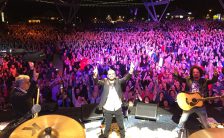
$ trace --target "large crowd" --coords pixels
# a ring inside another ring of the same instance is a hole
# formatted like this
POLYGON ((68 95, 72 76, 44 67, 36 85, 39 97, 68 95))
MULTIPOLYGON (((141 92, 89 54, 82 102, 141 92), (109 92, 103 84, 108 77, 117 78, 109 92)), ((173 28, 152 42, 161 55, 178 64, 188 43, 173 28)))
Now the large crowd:
MULTIPOLYGON (((214 70, 218 70, 219 74, 219 79, 217 83, 209 86, 209 96, 215 96, 224 95, 224 75, 222 71, 224 64, 224 23, 215 21, 199 20, 188 21, 184 20, 174 20, 172 21, 166 21, 162 23, 140 22, 126 23, 110 26, 97 24, 93 26, 96 29, 71 29, 70 33, 65 33, 58 27, 41 24, 24 24, 8 25, 6 31, 0 33, 0 50, 9 49, 25 49, 29 51, 43 51, 47 57, 43 60, 35 61, 35 68, 40 73, 38 83, 41 95, 40 100, 41 103, 54 102, 60 106, 73 107, 80 107, 84 104, 88 104, 99 103, 102 91, 102 87, 94 84, 92 76, 93 68, 97 66, 99 71, 99 78, 102 79, 106 77, 108 68, 111 68, 115 70, 118 77, 124 76, 128 72, 131 61, 135 64, 135 71, 133 76, 123 87, 123 100, 130 103, 142 102, 147 103, 156 103, 163 108, 168 109, 175 104, 176 95, 182 91, 186 91, 185 84, 181 84, 173 78, 174 69, 178 69, 180 75, 184 77, 189 77, 190 67, 194 65, 200 66, 204 71, 204 77, 211 79, 213 75, 214 70), (63 68, 57 68, 55 58, 57 54, 62 60, 63 68)), ((28 74, 30 70, 27 61, 22 60, 23 54, 17 54, 7 53, 0 52, 0 109, 6 108, 11 104, 7 102, 15 77, 20 74, 28 74)), ((208 102, 215 106, 224 107, 224 101, 219 99, 208 102)))

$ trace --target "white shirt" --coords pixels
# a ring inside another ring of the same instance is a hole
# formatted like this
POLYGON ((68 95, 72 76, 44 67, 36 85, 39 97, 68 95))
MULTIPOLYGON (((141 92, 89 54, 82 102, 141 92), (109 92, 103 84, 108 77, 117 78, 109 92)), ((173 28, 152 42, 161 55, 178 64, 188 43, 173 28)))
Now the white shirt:
POLYGON ((199 85, 198 81, 193 81, 192 85, 191 92, 199 92, 199 85))
POLYGON ((120 109, 122 104, 121 100, 118 95, 114 86, 109 86, 109 92, 105 105, 104 104, 103 108, 109 111, 115 111, 119 109, 119 107, 120 109))

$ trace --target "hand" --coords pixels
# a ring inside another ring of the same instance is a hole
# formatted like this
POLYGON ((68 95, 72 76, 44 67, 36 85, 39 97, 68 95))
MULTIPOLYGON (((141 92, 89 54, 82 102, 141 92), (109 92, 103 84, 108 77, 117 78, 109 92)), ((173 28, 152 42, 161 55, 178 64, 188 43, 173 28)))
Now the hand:
POLYGON ((98 74, 98 70, 97 67, 98 66, 94 67, 93 73, 93 77, 96 78, 98 74))
POLYGON ((32 62, 28 62, 30 69, 33 70, 34 68, 34 63, 32 62))
POLYGON ((214 68, 214 74, 216 77, 219 73, 217 69, 218 68, 214 68))
POLYGON ((28 62, 29 65, 31 70, 33 70, 33 80, 36 81, 37 81, 38 77, 39 77, 39 73, 37 73, 35 67, 34 68, 34 63, 32 62, 28 62))
POLYGON ((34 68, 33 73, 33 80, 36 81, 37 81, 37 80, 39 76, 39 72, 38 74, 34 68))
POLYGON ((67 95, 63 95, 63 99, 66 99, 67 97, 67 95))
POLYGON ((135 67, 133 63, 131 61, 129 73, 132 74, 133 74, 134 70, 134 66, 135 67))
POLYGON ((177 67, 174 67, 174 74, 177 75, 178 75, 178 71, 177 67))

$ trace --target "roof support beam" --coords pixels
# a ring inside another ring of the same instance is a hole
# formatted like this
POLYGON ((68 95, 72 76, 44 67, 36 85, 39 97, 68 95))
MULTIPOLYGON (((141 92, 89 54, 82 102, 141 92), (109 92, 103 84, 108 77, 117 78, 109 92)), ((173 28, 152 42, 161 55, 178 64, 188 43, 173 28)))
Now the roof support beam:
POLYGON ((80 7, 80 0, 65 1, 61 0, 54 0, 54 5, 55 5, 57 9, 65 24, 66 25, 71 25, 74 18, 78 11, 80 7))
POLYGON ((162 0, 158 1, 152 0, 148 1, 150 0, 143 0, 144 5, 149 15, 152 19, 152 20, 156 22, 160 22, 169 5, 171 0, 162 0), (165 9, 164 7, 162 14, 158 17, 161 17, 158 19, 157 15, 158 15, 156 11, 156 6, 162 6, 160 5, 165 5, 165 9))
POLYGON ((4 11, 5 8, 7 4, 8 0, 1 0, 0 3, 0 11, 4 11))
POLYGON ((224 10, 224 0, 219 0, 219 2, 221 5, 224 10))

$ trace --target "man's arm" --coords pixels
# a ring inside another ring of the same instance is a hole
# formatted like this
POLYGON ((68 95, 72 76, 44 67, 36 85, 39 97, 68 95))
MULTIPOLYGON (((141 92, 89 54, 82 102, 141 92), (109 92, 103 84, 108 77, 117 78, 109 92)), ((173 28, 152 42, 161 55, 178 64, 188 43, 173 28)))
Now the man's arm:
POLYGON ((218 80, 218 76, 219 76, 217 71, 215 69, 212 79, 208 79, 207 82, 209 84, 216 83, 218 80))
POLYGON ((181 77, 179 74, 173 74, 174 78, 175 79, 180 82, 183 83, 183 82, 186 83, 186 78, 181 77))
POLYGON ((36 101, 37 91, 38 87, 37 86, 37 82, 33 80, 32 81, 31 79, 30 84, 31 82, 30 87, 27 92, 27 95, 30 95, 33 99, 34 97, 36 101))
POLYGON ((178 73, 178 71, 175 67, 173 75, 174 79, 175 79, 180 82, 183 83, 183 82, 186 83, 186 78, 181 77, 178 73))
POLYGON ((93 75, 94 83, 100 85, 104 85, 104 81, 103 80, 99 80, 98 77, 98 70, 96 66, 93 71, 93 75))
POLYGON ((94 83, 100 85, 104 85, 104 80, 100 80, 96 77, 95 79, 93 76, 94 82, 94 83))
POLYGON ((134 64, 132 63, 131 62, 130 69, 127 75, 126 75, 118 81, 120 81, 120 83, 123 83, 130 79, 134 71, 134 64))
POLYGON ((129 73, 127 74, 122 78, 120 80, 119 79, 120 83, 124 83, 125 82, 131 78, 132 74, 129 73))
POLYGON ((32 96, 36 101, 37 95, 37 91, 38 89, 37 82, 39 75, 39 73, 37 72, 33 62, 28 62, 28 63, 30 67, 30 69, 32 73, 30 77, 30 86, 28 90, 28 94, 29 92, 31 96, 32 94, 32 96))

